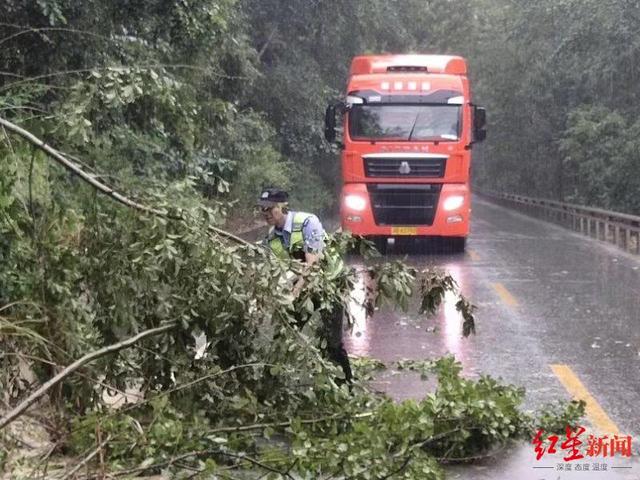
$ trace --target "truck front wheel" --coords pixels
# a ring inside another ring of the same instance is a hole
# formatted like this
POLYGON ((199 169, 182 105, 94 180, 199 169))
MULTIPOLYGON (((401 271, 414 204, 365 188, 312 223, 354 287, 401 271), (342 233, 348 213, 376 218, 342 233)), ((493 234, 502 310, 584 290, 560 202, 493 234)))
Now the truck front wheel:
POLYGON ((375 237, 372 239, 376 249, 381 253, 379 254, 385 255, 387 252, 388 239, 385 237, 375 237))
POLYGON ((461 253, 465 251, 466 245, 466 237, 446 237, 445 239, 444 246, 446 253, 461 253))

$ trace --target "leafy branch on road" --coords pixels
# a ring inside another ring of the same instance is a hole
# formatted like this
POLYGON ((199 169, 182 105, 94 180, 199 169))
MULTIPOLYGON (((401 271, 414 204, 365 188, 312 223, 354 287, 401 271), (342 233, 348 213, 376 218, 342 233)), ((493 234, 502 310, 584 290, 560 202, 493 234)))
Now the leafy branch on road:
MULTIPOLYGON (((19 163, 5 164, 2 218, 12 248, 5 250, 10 269, 2 273, 5 296, 14 300, 1 309, 4 321, 31 330, 31 336, 2 333, 3 349, 47 360, 30 364, 42 386, 29 393, 19 382, 15 355, 3 356, 3 385, 20 403, 2 419, 3 427, 15 420, 44 394, 59 421, 60 450, 82 454, 90 444, 112 465, 113 474, 152 472, 168 466, 177 471, 194 470, 204 475, 230 470, 263 469, 274 475, 316 475, 316 479, 344 474, 353 478, 415 477, 440 478, 442 474, 437 459, 485 454, 492 445, 528 434, 531 418, 518 409, 524 392, 486 378, 476 382, 461 378, 459 364, 450 358, 432 363, 440 387, 421 401, 398 404, 370 392, 364 383, 355 384, 352 391, 335 383, 340 373, 321 357, 322 339, 316 336, 321 320, 318 310, 308 307, 305 297, 294 301, 284 275, 292 266, 251 246, 212 241, 208 227, 215 214, 199 205, 178 220, 149 215, 96 197, 87 211, 77 207, 56 210, 54 216, 45 208, 37 219, 19 200, 19 163), (145 400, 109 413, 102 399, 102 388, 90 379, 99 378, 123 391, 137 384, 145 400), (291 326, 301 317, 307 325, 301 332, 291 326), (39 222, 37 236, 23 234, 33 229, 34 221, 39 222), (196 336, 205 338, 204 350, 196 345, 196 336), (56 372, 52 366, 69 364, 56 372)), ((418 284, 422 295, 420 310, 433 314, 449 292, 457 292, 452 277, 435 271, 419 272, 398 262, 370 266, 357 271, 308 270, 308 296, 318 297, 321 310, 337 302, 347 306, 359 281, 367 291, 361 307, 370 312, 384 301, 406 308, 418 284)), ((369 250, 370 246, 344 234, 332 238, 333 248, 369 250)), ((44 192, 38 188, 34 199, 40 203, 44 192)), ((62 203, 76 202, 70 191, 62 203)))
MULTIPOLYGON (((424 33, 424 18, 436 20, 432 2, 413 2, 412 7, 386 16, 388 2, 315 2, 280 0, 128 2, 125 10, 116 2, 74 2, 67 0, 9 1, 1 2, 0 125, 0 397, 4 427, 0 432, 0 466, 13 478, 34 478, 46 472, 61 477, 85 471, 97 478, 169 472, 177 477, 238 477, 250 470, 271 478, 443 478, 438 460, 486 455, 498 444, 526 435, 532 418, 520 409, 523 391, 488 378, 465 380, 453 358, 430 360, 429 372, 440 385, 421 400, 396 404, 369 389, 365 381, 356 382, 351 391, 340 383, 341 372, 322 358, 321 314, 308 299, 318 297, 322 308, 354 302, 354 287, 362 285, 366 293, 357 300, 370 315, 384 303, 406 309, 417 307, 428 315, 453 298, 461 312, 463 336, 473 332, 473 308, 457 291, 453 277, 429 269, 422 273, 399 262, 371 264, 349 273, 309 269, 305 296, 293 300, 285 273, 300 266, 284 263, 245 243, 234 241, 224 227, 229 214, 247 217, 254 193, 267 184, 290 188, 294 202, 318 210, 332 206, 337 165, 318 125, 328 98, 336 95, 354 53, 366 50, 417 49, 424 33), (32 430, 36 419, 47 426, 42 434, 50 440, 40 458, 21 471, 19 453, 33 443, 21 437, 32 430), (108 406, 108 391, 135 392, 141 400, 114 409, 108 406), (54 472, 60 458, 76 460, 54 472), (291 325, 306 322, 302 331, 291 325), (300 83, 300 71, 310 72, 300 83)), ((440 33, 475 16, 452 16, 446 2, 440 2, 446 22, 430 21, 440 33)), ((332 240, 338 250, 371 251, 368 243, 337 234, 332 240)), ((576 408, 550 412, 543 419, 550 424, 568 422, 581 412, 576 408)), ((438 33, 433 38, 461 38, 438 33)))

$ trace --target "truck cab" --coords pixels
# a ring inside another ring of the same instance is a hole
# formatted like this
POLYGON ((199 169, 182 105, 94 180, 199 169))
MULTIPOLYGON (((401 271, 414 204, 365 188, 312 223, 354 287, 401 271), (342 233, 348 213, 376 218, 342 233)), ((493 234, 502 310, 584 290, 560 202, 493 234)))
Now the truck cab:
POLYGON ((356 56, 352 62, 345 96, 343 100, 328 107, 325 122, 325 135, 328 141, 337 142, 341 149, 342 175, 343 182, 340 208, 342 229, 376 240, 379 246, 388 239, 403 236, 430 237, 445 237, 455 250, 463 250, 468 235, 471 206, 470 177, 472 144, 485 139, 485 110, 472 104, 466 61, 458 56, 430 55, 356 56), (341 115, 342 131, 341 139, 337 139, 337 115, 341 115))

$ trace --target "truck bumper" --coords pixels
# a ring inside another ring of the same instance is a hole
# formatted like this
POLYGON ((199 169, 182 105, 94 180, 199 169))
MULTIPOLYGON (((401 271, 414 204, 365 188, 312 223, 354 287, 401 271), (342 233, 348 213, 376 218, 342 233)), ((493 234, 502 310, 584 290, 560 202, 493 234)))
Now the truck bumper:
MULTIPOLYGON (((442 236, 465 237, 469 234, 470 200, 470 192, 467 184, 443 184, 438 186, 439 192, 423 197, 418 196, 403 198, 401 189, 400 195, 383 197, 375 193, 378 186, 363 184, 348 184, 343 187, 341 198, 341 222, 343 230, 362 236, 384 236, 388 237, 405 236, 442 236), (427 222, 423 224, 414 223, 422 211, 427 222)), ((409 184, 397 184, 398 189, 411 188, 409 184)), ((385 188, 394 189, 394 184, 385 184, 385 188)), ((418 188, 424 188, 426 185, 414 185, 418 188)))

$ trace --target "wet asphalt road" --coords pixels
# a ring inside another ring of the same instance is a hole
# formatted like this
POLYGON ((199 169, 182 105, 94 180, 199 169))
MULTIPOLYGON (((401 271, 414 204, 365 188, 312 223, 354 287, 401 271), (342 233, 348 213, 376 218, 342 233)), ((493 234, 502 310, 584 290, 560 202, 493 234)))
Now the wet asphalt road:
MULTIPOLYGON (((576 388, 593 400, 589 404, 602 410, 590 409, 584 423, 596 436, 618 431, 634 436, 634 454, 631 459, 598 459, 609 467, 606 471, 557 471, 562 454, 536 461, 532 446, 523 444, 482 463, 449 469, 449 478, 470 479, 545 479, 593 478, 601 480, 622 478, 640 480, 639 444, 640 422, 640 258, 625 254, 612 247, 475 198, 471 233, 466 254, 410 254, 405 260, 416 267, 438 266, 447 269, 456 279, 462 291, 479 308, 476 315, 477 335, 466 339, 461 337, 461 322, 451 296, 435 318, 427 320, 415 314, 415 308, 406 314, 384 309, 369 318, 359 311, 353 331, 346 336, 347 348, 352 355, 373 357, 388 363, 402 359, 425 359, 450 353, 463 363, 463 374, 470 377, 484 373, 527 388, 527 407, 532 409, 557 399, 570 399, 576 388)), ((388 370, 373 385, 398 400, 422 397, 431 386, 422 382, 414 375, 388 370)))

